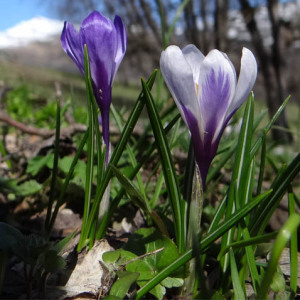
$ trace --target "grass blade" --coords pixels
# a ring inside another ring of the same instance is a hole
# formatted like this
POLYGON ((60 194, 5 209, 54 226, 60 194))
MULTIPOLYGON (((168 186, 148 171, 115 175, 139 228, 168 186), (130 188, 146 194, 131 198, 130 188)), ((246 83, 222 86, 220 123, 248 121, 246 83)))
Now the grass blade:
POLYGON ((178 249, 182 253, 184 249, 184 227, 182 223, 181 210, 181 203, 180 192, 174 166, 172 160, 170 151, 164 131, 157 111, 152 97, 146 84, 142 79, 143 92, 144 90, 147 108, 151 124, 155 138, 157 148, 160 156, 166 184, 172 210, 175 229, 175 233, 178 249))
MULTIPOLYGON (((290 247, 290 287, 294 297, 295 295, 296 297, 298 278, 298 246, 297 248, 298 242, 297 231, 296 231, 291 234, 290 247)), ((295 214, 295 206, 294 195, 292 191, 290 191, 288 195, 289 211, 289 215, 295 214)))
POLYGON ((236 262, 233 251, 231 249, 229 253, 230 255, 230 261, 231 275, 234 292, 234 299, 246 299, 244 290, 243 289, 242 285, 241 285, 238 271, 236 262))
MULTIPOLYGON (((234 226, 252 210, 258 205, 259 205, 269 192, 269 191, 257 197, 250 203, 231 216, 231 219, 226 221, 219 225, 217 229, 213 232, 205 237, 200 243, 200 248, 204 254, 208 250, 209 246, 226 232, 232 227, 234 226)), ((132 298, 139 299, 143 296, 153 288, 160 282, 168 276, 179 268, 185 265, 192 257, 192 248, 183 254, 166 268, 161 271, 154 277, 146 283, 143 287, 138 290, 136 294, 132 295, 132 298)))
POLYGON ((250 158, 252 159, 260 147, 263 141, 264 136, 268 133, 275 122, 279 116, 286 106, 289 100, 290 100, 290 96, 288 96, 284 101, 277 111, 273 117, 269 122, 265 128, 265 129, 261 136, 257 140, 251 150, 251 156, 250 158))
POLYGON ((250 232, 251 236, 257 235, 262 233, 267 225, 271 216, 278 205, 285 192, 288 188, 293 179, 299 174, 300 170, 300 152, 282 173, 276 182, 276 184, 272 185, 273 192, 263 201, 261 205, 256 212, 256 216, 254 220, 250 224, 250 232))
POLYGON ((300 223, 300 216, 296 214, 292 214, 279 232, 274 244, 270 260, 268 266, 261 283, 260 288, 257 295, 257 299, 266 299, 267 297, 268 289, 272 281, 274 275, 276 271, 281 254, 286 245, 296 231, 300 223))
POLYGON ((70 169, 65 179, 59 196, 54 210, 52 216, 49 226, 48 234, 50 233, 54 225, 55 220, 58 213, 59 208, 63 203, 64 196, 70 181, 72 177, 77 163, 80 155, 87 140, 88 136, 88 132, 87 130, 80 144, 72 162, 70 169))
MULTIPOLYGON (((229 219, 233 212, 243 206, 245 200, 243 196, 244 189, 243 188, 247 175, 249 164, 250 164, 249 155, 251 147, 251 143, 253 123, 253 109, 254 103, 253 93, 251 93, 248 99, 247 105, 244 112, 243 120, 240 134, 239 135, 236 157, 230 185, 229 190, 225 218, 229 219)), ((226 233, 222 239, 222 244, 221 249, 226 248, 232 241, 234 231, 233 229, 226 233)), ((229 264, 229 255, 225 255, 221 261, 223 271, 224 273, 229 264)))
MULTIPOLYGON (((82 236, 82 240, 87 239, 89 234, 95 217, 97 213, 100 202, 108 184, 113 174, 110 163, 116 166, 123 152, 135 126, 144 106, 144 95, 142 92, 139 96, 137 101, 132 111, 121 135, 118 143, 115 149, 112 154, 110 161, 105 172, 103 176, 101 187, 97 196, 94 201, 89 217, 87 224, 86 230, 82 236)), ((147 83, 150 89, 154 83, 157 71, 154 71, 150 77, 147 83)), ((97 230, 96 238, 99 239, 101 231, 97 230)), ((107 224, 101 225, 105 229, 107 224)), ((105 218, 105 222, 109 221, 105 218)), ((103 218, 101 223, 104 222, 103 218)))
POLYGON ((49 202, 47 207, 47 211, 45 223, 45 229, 47 238, 49 236, 50 228, 50 222, 52 211, 52 205, 53 207, 55 189, 57 174, 58 169, 59 149, 60 128, 60 121, 61 123, 60 116, 60 105, 59 100, 57 100, 57 104, 56 123, 55 144, 54 145, 54 156, 52 174, 50 188, 49 202))
MULTIPOLYGON (((119 192, 115 199, 113 200, 111 204, 110 209, 103 217, 102 221, 98 229, 96 236, 98 239, 102 237, 103 237, 105 231, 108 225, 109 220, 110 220, 113 213, 117 207, 123 196, 125 192, 125 188, 122 188, 119 192)), ((146 153, 140 161, 139 159, 139 164, 133 169, 131 173, 128 177, 129 179, 133 179, 134 177, 142 166, 148 159, 156 148, 156 146, 154 142, 148 149, 146 153)), ((164 130, 166 135, 170 130, 171 130, 176 123, 180 117, 180 114, 176 114, 178 115, 168 124, 164 130)))

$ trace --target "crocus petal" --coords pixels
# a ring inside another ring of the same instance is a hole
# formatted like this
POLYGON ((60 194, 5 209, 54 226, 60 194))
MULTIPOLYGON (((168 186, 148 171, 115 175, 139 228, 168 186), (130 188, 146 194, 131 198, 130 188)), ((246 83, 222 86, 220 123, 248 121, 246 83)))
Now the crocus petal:
POLYGON ((103 138, 106 145, 106 163, 108 163, 109 143, 109 112, 111 101, 111 96, 112 84, 118 68, 124 56, 126 49, 126 31, 124 26, 120 17, 116 16, 113 22, 95 10, 83 20, 79 34, 72 25, 66 22, 65 23, 61 38, 61 43, 64 50, 74 61, 83 75, 85 71, 84 66, 84 45, 87 45, 92 80, 93 92, 99 106, 101 115, 103 138))
POLYGON ((116 15, 114 21, 115 28, 117 33, 117 50, 115 58, 115 62, 116 66, 115 67, 115 71, 113 77, 113 81, 115 76, 115 75, 124 56, 126 51, 126 45, 127 37, 126 30, 123 23, 121 18, 120 17, 116 15))
POLYGON ((254 85, 257 75, 257 64, 254 56, 252 52, 247 48, 243 48, 241 61, 241 65, 239 77, 234 98, 233 98, 226 115, 226 119, 230 118, 235 111, 240 107, 247 98, 254 85))
POLYGON ((218 134, 221 129, 227 109, 235 93, 236 81, 236 77, 232 69, 232 67, 227 58, 224 54, 217 50, 212 50, 205 58, 202 63, 199 84, 199 103, 204 126, 206 143, 211 143, 217 138, 218 134))
POLYGON ((95 11, 88 16, 83 22, 80 31, 81 36, 82 40, 87 46, 89 52, 89 56, 91 69, 91 74, 94 81, 97 87, 102 86, 102 87, 111 85, 115 69, 115 63, 116 45, 117 41, 116 32, 112 22, 108 19, 99 13, 100 12, 95 11))
POLYGON ((194 45, 190 44, 191 45, 188 45, 182 49, 182 52, 187 62, 192 70, 194 79, 194 82, 198 84, 199 81, 200 69, 201 64, 205 57, 198 48, 194 45))
POLYGON ((184 56, 180 48, 176 46, 169 46, 166 50, 162 52, 160 62, 160 66, 162 74, 167 85, 177 106, 180 111, 182 116, 187 124, 184 107, 186 111, 193 113, 197 116, 200 115, 199 108, 197 102, 197 98, 195 85, 193 77, 193 73, 191 68, 184 56))
POLYGON ((196 160, 200 171, 203 184, 205 183, 209 167, 215 155, 223 132, 227 123, 232 115, 241 104, 245 101, 247 96, 252 88, 256 79, 257 67, 255 59, 253 55, 248 49, 244 48, 242 58, 240 76, 237 84, 235 68, 225 53, 213 49, 205 58, 194 45, 189 45, 182 50, 175 46, 170 46, 162 53, 160 62, 162 74, 169 89, 190 131, 196 160))
POLYGON ((71 23, 65 22, 61 37, 61 42, 63 49, 73 60, 82 74, 84 74, 84 62, 82 58, 83 56, 83 50, 82 48, 80 36, 76 29, 75 29, 71 23))

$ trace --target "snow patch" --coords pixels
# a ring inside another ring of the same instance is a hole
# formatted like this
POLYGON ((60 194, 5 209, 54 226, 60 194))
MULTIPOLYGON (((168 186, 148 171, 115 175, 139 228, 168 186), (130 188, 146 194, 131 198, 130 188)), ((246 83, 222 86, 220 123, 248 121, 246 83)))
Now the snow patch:
POLYGON ((51 41, 55 36, 60 35, 63 27, 63 21, 60 21, 47 18, 41 16, 37 16, 29 20, 20 22, 16 25, 4 31, 0 32, 0 48, 4 48, 17 47, 24 46, 32 42, 38 41, 42 42, 51 41))

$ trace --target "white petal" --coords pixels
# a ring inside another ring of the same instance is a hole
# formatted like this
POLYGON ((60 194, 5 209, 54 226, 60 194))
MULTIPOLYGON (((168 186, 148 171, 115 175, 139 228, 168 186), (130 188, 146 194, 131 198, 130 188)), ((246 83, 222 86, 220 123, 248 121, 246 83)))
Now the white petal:
POLYGON ((197 99, 196 90, 192 70, 189 64, 185 58, 180 48, 176 46, 168 46, 166 50, 162 52, 160 60, 160 68, 166 84, 168 87, 177 106, 180 111, 182 116, 186 123, 187 123, 183 110, 183 106, 193 113, 197 120, 199 116, 199 107, 197 99))
POLYGON ((257 63, 255 58, 252 52, 248 48, 243 48, 241 61, 241 65, 239 77, 234 98, 233 98, 229 108, 228 109, 226 117, 230 116, 234 111, 240 107, 247 98, 254 85, 257 75, 257 63))
POLYGON ((211 138, 213 142, 218 135, 223 125, 224 119, 229 106, 235 94, 236 80, 236 75, 228 58, 228 57, 218 50, 211 50, 202 63, 199 85, 199 97, 200 109, 204 125, 204 129, 211 138))
POLYGON ((205 57, 197 47, 191 44, 189 45, 188 45, 182 49, 182 52, 190 67, 192 69, 194 80, 198 85, 199 83, 199 78, 202 61, 203 61, 205 57))

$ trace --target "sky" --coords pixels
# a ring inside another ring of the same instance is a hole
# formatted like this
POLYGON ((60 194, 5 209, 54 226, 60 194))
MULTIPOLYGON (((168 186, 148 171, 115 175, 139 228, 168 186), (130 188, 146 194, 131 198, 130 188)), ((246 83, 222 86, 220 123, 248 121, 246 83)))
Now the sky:
POLYGON ((44 3, 43 5, 43 0, 0 0, 0 31, 4 31, 7 29, 12 27, 18 23, 22 21, 28 20, 34 17, 39 16, 43 16, 49 18, 54 18, 54 15, 44 3))

